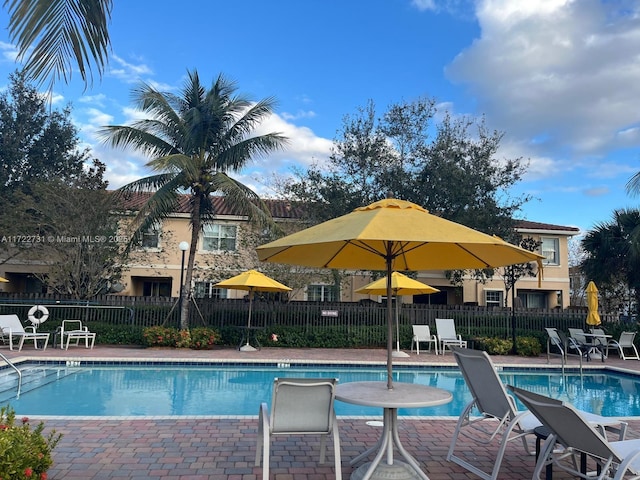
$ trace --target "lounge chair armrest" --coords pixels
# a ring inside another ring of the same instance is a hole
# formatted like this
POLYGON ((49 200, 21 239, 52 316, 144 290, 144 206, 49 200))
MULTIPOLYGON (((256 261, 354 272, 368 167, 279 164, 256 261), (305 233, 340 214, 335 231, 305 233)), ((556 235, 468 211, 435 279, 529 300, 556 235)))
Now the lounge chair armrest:
POLYGON ((28 326, 24 327, 25 332, 36 333, 36 330, 35 326, 28 326))

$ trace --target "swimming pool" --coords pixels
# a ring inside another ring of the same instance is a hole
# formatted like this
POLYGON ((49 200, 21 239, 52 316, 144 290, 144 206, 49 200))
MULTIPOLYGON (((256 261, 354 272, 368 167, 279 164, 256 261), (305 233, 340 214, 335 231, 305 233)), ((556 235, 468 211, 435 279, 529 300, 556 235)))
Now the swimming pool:
MULTIPOLYGON (((296 366, 287 364, 270 366, 221 364, 207 365, 117 365, 111 364, 63 365, 29 364, 23 367, 24 373, 22 394, 16 399, 16 388, 0 391, 0 405, 12 404, 18 415, 43 416, 234 416, 257 415, 260 402, 270 403, 273 377, 338 377, 341 383, 356 381, 386 381, 386 371, 380 366, 361 367, 326 365, 296 366)), ((608 416, 640 416, 640 377, 609 371, 586 371, 582 374, 568 372, 564 375, 557 369, 518 370, 505 367, 499 372, 504 382, 570 402, 578 408, 608 416)), ((451 403, 436 407, 398 410, 401 416, 457 417, 471 398, 459 370, 454 367, 398 367, 394 373, 394 381, 431 385, 451 391, 454 399, 451 403)), ((336 401, 336 413, 340 416, 381 416, 381 409, 353 405, 336 401)), ((12 375, 9 371, 1 371, 0 376, 12 375)))

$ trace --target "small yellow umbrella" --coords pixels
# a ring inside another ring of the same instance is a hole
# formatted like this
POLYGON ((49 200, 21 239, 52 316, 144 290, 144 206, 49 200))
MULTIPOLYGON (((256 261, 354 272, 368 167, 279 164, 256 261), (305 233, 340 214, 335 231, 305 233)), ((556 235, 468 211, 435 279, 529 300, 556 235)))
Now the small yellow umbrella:
MULTIPOLYGON (((542 272, 542 256, 506 242, 495 236, 491 236, 431 214, 419 205, 398 199, 388 198, 357 209, 350 213, 297 232, 256 248, 260 261, 324 268, 374 270, 387 271, 387 298, 392 297, 391 276, 393 271, 448 270, 463 269, 482 269, 537 261, 539 272, 542 272)), ((392 364, 393 309, 389 301, 387 307, 387 382, 389 390, 393 389, 392 364)))
POLYGON ((248 332, 251 327, 252 306, 254 291, 277 292, 291 291, 291 288, 255 270, 250 270, 217 283, 214 286, 229 289, 245 290, 249 292, 249 308, 247 330, 247 341, 246 345, 242 346, 240 350, 245 351, 253 351, 256 349, 250 345, 248 332))
MULTIPOLYGON (((411 295, 430 294, 439 292, 440 290, 406 276, 398 272, 393 272, 391 276, 391 285, 393 293, 396 298, 396 351, 392 353, 396 356, 409 356, 400 351, 399 340, 399 303, 397 299, 398 296, 411 295)), ((378 295, 387 295, 387 279, 384 277, 362 287, 355 292, 360 293, 378 295)))
POLYGON ((587 299, 588 312, 586 321, 587 325, 594 326, 601 325, 601 320, 598 311, 598 290, 594 282, 591 280, 588 284, 586 289, 587 299))
POLYGON ((9 280, 3 277, 0 277, 0 283, 5 283, 9 282, 9 280))

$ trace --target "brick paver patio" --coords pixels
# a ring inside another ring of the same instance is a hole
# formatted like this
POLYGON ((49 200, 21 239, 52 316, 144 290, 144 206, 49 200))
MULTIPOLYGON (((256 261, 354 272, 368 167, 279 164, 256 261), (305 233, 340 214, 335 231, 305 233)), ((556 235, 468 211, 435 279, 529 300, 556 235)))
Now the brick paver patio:
MULTIPOLYGON (((258 404, 256 400, 256 417, 189 419, 182 418, 168 419, 141 418, 137 419, 44 419, 48 429, 54 429, 65 435, 54 451, 54 465, 49 472, 49 480, 75 479, 170 480, 254 480, 261 478, 262 470, 254 465, 258 404)), ((139 359, 173 360, 177 359, 250 362, 279 361, 384 363, 387 359, 385 350, 263 349, 257 352, 242 352, 224 348, 208 351, 127 348, 97 346, 92 350, 71 347, 67 352, 50 348, 45 351, 37 351, 27 347, 21 352, 1 350, 8 358, 43 358, 125 360, 139 359)), ((447 449, 455 427, 456 419, 407 418, 400 421, 400 436, 407 450, 414 455, 432 480, 451 480, 474 479, 478 477, 446 460, 447 449)), ((330 450, 325 465, 318 465, 318 440, 313 437, 290 437, 273 442, 271 478, 277 480, 322 480, 335 478, 330 450)), ((338 417, 343 457, 342 468, 345 480, 353 470, 348 461, 376 442, 380 428, 366 423, 370 419, 338 417)), ((500 474, 500 479, 529 479, 533 471, 534 459, 523 452, 520 444, 514 442, 508 449, 500 474)), ((453 364, 453 356, 437 356, 423 352, 419 356, 412 354, 407 358, 394 358, 394 362, 426 364, 453 364)), ((469 441, 467 453, 490 469, 493 464, 495 444, 487 448, 469 441)), ((620 361, 617 357, 608 359, 606 363, 590 362, 587 368, 613 367, 640 371, 640 361, 620 361)), ((518 357, 492 357, 496 364, 523 365, 546 364, 546 355, 534 359, 518 357)), ((630 419, 628 438, 640 438, 640 419, 630 419)), ((556 474, 554 479, 571 478, 556 474)), ((551 363, 559 364, 557 357, 551 363)))

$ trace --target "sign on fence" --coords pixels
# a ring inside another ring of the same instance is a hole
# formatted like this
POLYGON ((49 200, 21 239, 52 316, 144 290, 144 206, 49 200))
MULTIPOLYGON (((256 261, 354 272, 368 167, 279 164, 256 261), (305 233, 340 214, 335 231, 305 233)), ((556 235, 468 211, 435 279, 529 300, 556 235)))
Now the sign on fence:
POLYGON ((336 310, 322 310, 321 312, 321 316, 326 317, 338 317, 338 311, 336 310))

